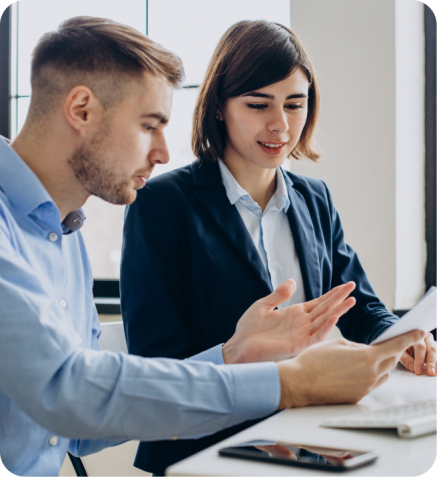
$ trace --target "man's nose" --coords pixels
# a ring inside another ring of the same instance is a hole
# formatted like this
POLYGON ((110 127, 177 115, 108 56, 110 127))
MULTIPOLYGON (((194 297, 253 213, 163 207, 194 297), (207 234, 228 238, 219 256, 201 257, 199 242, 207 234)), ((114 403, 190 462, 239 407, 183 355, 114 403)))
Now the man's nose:
POLYGON ((155 165, 156 164, 164 164, 168 163, 170 159, 169 152, 166 140, 164 134, 160 133, 161 134, 156 134, 152 141, 151 153, 150 162, 155 165))

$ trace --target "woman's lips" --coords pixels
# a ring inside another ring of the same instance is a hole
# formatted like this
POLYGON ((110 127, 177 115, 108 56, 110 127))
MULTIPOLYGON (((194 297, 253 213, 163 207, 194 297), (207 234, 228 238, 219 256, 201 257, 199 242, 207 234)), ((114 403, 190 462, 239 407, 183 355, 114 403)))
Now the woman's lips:
POLYGON ((286 144, 287 143, 262 143, 258 141, 258 143, 261 149, 265 152, 270 155, 280 155, 284 151, 286 144), (265 145, 266 144, 273 145, 276 147, 270 147, 265 145))

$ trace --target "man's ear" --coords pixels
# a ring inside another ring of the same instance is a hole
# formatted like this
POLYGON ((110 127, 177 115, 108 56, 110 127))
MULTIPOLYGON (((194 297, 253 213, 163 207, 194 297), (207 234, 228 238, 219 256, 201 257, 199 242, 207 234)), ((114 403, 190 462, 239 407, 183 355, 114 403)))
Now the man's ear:
POLYGON ((95 129, 95 126, 100 123, 103 115, 103 109, 100 102, 88 87, 84 86, 77 86, 70 91, 65 100, 64 105, 64 114, 67 121, 71 127, 81 134, 87 134, 88 131, 95 129))

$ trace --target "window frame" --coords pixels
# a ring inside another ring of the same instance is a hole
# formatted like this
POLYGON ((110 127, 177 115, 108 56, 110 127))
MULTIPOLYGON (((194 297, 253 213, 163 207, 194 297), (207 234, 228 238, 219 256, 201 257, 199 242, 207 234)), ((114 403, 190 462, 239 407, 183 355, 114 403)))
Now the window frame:
POLYGON ((431 286, 436 286, 436 250, 437 246, 436 239, 436 133, 436 18, 432 10, 424 3, 425 60, 425 175, 425 235, 427 251, 427 256, 425 276, 426 287, 427 291, 431 286))
POLYGON ((10 59, 11 41, 11 7, 9 6, 3 13, 0 23, 0 135, 10 138, 10 92, 11 88, 10 83, 11 73, 10 69, 11 63, 10 59))

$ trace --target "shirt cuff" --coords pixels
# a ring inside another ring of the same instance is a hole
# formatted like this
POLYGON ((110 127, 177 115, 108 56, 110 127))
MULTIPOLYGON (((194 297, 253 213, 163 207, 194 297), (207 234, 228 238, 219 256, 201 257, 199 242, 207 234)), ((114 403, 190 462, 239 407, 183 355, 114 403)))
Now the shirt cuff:
POLYGON ((191 357, 187 358, 188 360, 207 361, 217 365, 223 365, 224 363, 222 348, 223 344, 219 344, 219 345, 202 352, 191 357))
POLYGON ((226 427, 232 426, 242 421, 259 418, 270 414, 277 410, 280 399, 280 384, 279 371, 277 365, 273 362, 262 363, 225 365, 228 369, 230 368, 232 372, 235 392, 235 403, 234 410, 226 427))

